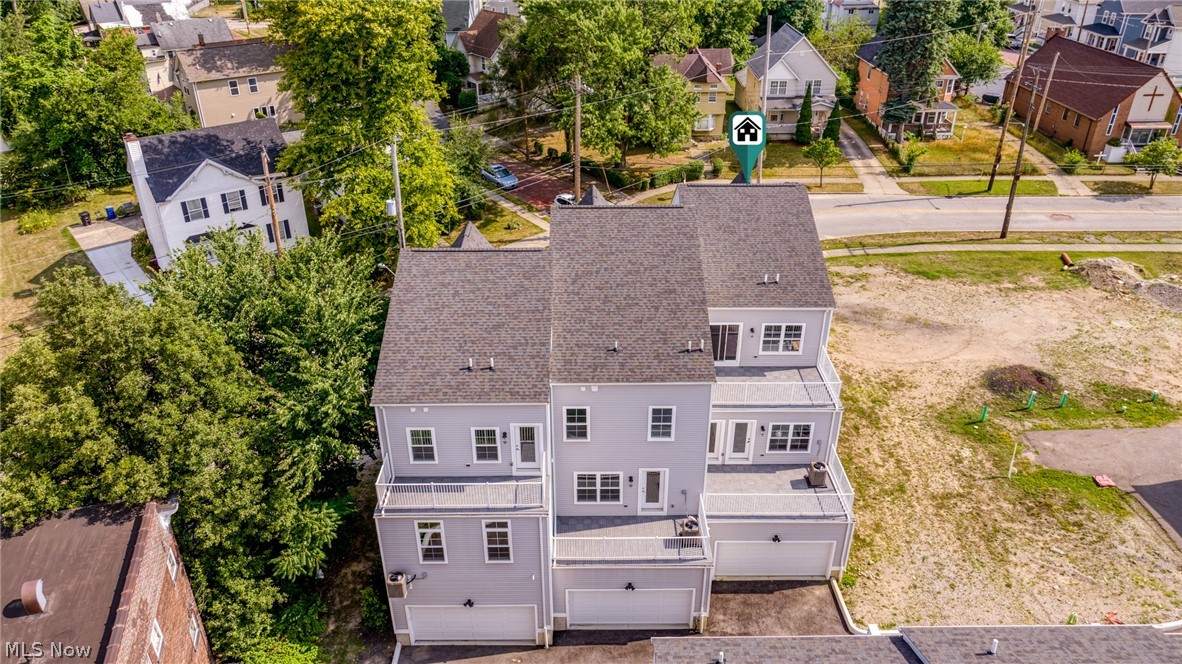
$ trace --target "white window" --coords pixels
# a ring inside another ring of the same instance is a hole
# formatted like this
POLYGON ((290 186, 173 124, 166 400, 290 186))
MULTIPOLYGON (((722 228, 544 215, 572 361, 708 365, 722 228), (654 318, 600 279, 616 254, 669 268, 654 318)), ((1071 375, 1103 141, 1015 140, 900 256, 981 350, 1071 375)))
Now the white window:
POLYGON ((810 88, 814 96, 821 95, 823 92, 823 80, 819 79, 815 79, 806 81, 806 85, 810 88))
POLYGON ((670 441, 674 440, 674 427, 675 407, 649 407, 649 426, 648 441, 670 441))
MULTIPOLYGON (((273 196, 276 203, 281 203, 285 201, 283 187, 282 183, 273 183, 273 196)), ((259 186, 258 188, 261 205, 268 205, 268 204, 265 186, 259 186)))
POLYGON ((181 208, 185 223, 193 221, 210 218, 205 197, 181 202, 181 208))
POLYGON ((1172 125, 1171 134, 1177 135, 1179 128, 1181 122, 1182 124, 1182 108, 1180 108, 1175 117, 1172 125))
POLYGON ((167 554, 166 565, 171 579, 175 582, 179 565, 174 552, 171 547, 166 547, 167 554))
POLYGON ((512 563, 511 530, 510 521, 483 521, 483 525, 485 545, 485 563, 512 563))
POLYGON ((156 619, 154 617, 150 634, 150 643, 153 650, 157 657, 160 657, 164 641, 164 635, 156 619))
POLYGON ((786 96, 788 93, 788 80, 771 80, 769 88, 769 96, 786 96))
POLYGON ((248 208, 245 190, 240 190, 221 194, 221 200, 224 213, 228 214, 239 211, 245 210, 248 208))
POLYGON ((433 428, 407 428, 407 436, 411 463, 437 463, 433 428))
POLYGON ((292 233, 290 225, 289 220, 284 219, 280 221, 281 229, 284 239, 292 239, 292 233))
POLYGON ((200 631, 195 615, 191 614, 189 622, 189 634, 194 648, 196 649, 198 643, 200 631))
POLYGON ((809 452, 812 424, 777 423, 769 426, 768 452, 809 452))
POLYGON ((259 88, 257 78, 253 77, 247 78, 249 92, 252 94, 256 94, 259 92, 259 88))
POLYGON ((621 473, 576 473, 575 477, 576 487, 575 503, 621 503, 621 473))
MULTIPOLYGON (((280 232, 285 240, 293 238, 289 221, 285 219, 280 221, 280 232)), ((263 225, 266 230, 268 244, 275 244, 275 233, 273 225, 269 222, 268 222, 263 225)))
POLYGON ((418 538, 419 557, 421 563, 446 563, 446 556, 443 526, 441 522, 416 522, 416 527, 418 538))
POLYGON ((717 91, 710 91, 708 94, 708 99, 706 100, 710 103, 713 103, 717 101, 717 91))
POLYGON ((1106 135, 1111 135, 1114 128, 1119 108, 1119 103, 1113 110, 1110 117, 1110 120, 1107 127, 1106 135))
POLYGON ((229 80, 228 83, 230 94, 232 96, 237 96, 240 94, 239 85, 237 80, 229 80))
POLYGON ((261 115, 265 117, 276 117, 277 115, 274 105, 267 106, 265 105, 252 109, 254 116, 257 117, 261 115))
POLYGON ((796 324, 764 324, 762 330, 762 339, 761 352, 766 353, 778 353, 797 354, 801 353, 804 325, 796 324))
POLYGON ((586 407, 566 407, 564 410, 564 440, 569 441, 589 441, 589 409, 586 407))
POLYGON ((695 122, 694 129, 696 131, 712 131, 715 127, 714 115, 703 115, 695 122))
POLYGON ((473 458, 475 463, 500 463, 499 453, 498 428, 472 428, 473 458))

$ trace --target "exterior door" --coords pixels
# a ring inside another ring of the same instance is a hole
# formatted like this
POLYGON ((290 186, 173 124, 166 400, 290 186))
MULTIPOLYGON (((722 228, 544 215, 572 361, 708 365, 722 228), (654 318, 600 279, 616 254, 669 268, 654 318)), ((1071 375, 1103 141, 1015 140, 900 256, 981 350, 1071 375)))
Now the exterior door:
POLYGON ((668 470, 664 469, 642 469, 638 472, 640 476, 639 499, 639 512, 647 514, 656 513, 667 513, 666 499, 667 477, 668 470))
POLYGON ((721 462, 723 448, 725 444, 724 439, 726 428, 726 422, 721 420, 716 421, 711 421, 709 425, 708 446, 708 462, 715 463, 721 462))
POLYGON ((754 445, 754 435, 755 421, 729 421, 729 429, 724 458, 724 463, 750 463, 752 456, 752 449, 754 445))
POLYGON ((536 424, 511 424, 514 449, 514 473, 534 474, 540 472, 541 464, 541 426, 536 424))

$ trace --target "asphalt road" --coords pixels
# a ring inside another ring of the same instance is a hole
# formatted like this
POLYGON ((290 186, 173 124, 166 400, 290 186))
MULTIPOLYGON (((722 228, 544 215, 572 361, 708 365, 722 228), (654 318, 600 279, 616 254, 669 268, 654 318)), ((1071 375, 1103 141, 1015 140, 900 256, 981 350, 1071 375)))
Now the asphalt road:
MULTIPOLYGON (((810 195, 819 234, 826 237, 917 231, 974 231, 1000 229, 1007 197, 960 197, 884 196, 860 194, 810 195)), ((1028 197, 1016 198, 1010 229, 1014 231, 1175 231, 1182 233, 1182 196, 1028 197)))

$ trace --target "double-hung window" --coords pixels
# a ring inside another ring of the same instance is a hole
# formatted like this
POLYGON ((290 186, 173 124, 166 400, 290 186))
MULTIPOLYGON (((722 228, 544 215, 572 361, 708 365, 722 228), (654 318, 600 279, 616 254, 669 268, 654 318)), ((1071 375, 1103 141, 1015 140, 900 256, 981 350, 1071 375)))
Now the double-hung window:
POLYGON ((189 622, 189 634, 194 648, 196 649, 199 639, 200 629, 195 616, 191 614, 189 622))
POLYGON ((176 556, 171 547, 166 547, 167 556, 166 559, 166 566, 172 581, 175 582, 179 566, 176 556))
POLYGON ((420 563, 446 563, 446 556, 443 523, 425 521, 416 523, 420 563))
POLYGON ((224 213, 228 214, 239 211, 246 210, 248 207, 247 200, 244 189, 230 192, 221 194, 221 200, 224 213))
POLYGON ((472 428, 473 450, 473 458, 475 463, 499 463, 500 459, 499 454, 498 429, 494 428, 472 428))
POLYGON ((569 441, 589 441, 589 409, 586 407, 566 407, 564 410, 564 440, 569 441))
POLYGON ((674 440, 674 425, 675 407, 649 407, 649 424, 648 441, 670 441, 674 440))
MULTIPOLYGON (((284 239, 292 239, 292 234, 289 221, 285 219, 280 221, 281 233, 284 239)), ((275 244, 275 234, 273 225, 270 222, 263 225, 266 228, 267 242, 271 244, 275 244)))
MULTIPOLYGON (((284 192, 282 183, 274 183, 272 187, 274 200, 277 203, 284 203, 284 192)), ((258 187, 261 205, 268 205, 266 190, 265 184, 258 187)))
POLYGON ((152 624, 150 634, 150 644, 154 653, 160 658, 164 641, 164 635, 159 625, 158 621, 154 617, 152 624))
POLYGON ((200 198, 181 202, 181 209, 185 223, 209 218, 208 206, 205 198, 200 198))
POLYGON ((621 503, 621 473, 576 473, 576 488, 575 503, 621 503))
POLYGON ((411 463, 437 463, 434 435, 434 428, 407 428, 407 434, 411 463))
POLYGON ((259 87, 258 83, 257 78, 253 77, 247 78, 249 92, 252 94, 257 94, 259 91, 259 87))
POLYGON ((509 521, 483 521, 483 526, 485 545, 485 563, 512 563, 511 526, 509 521))
POLYGON ((239 84, 237 80, 229 80, 228 83, 229 91, 231 96, 239 96, 240 92, 239 88, 239 84))
POLYGON ((807 423, 803 424, 781 423, 783 424, 771 424, 769 431, 768 452, 809 452, 812 424, 807 423))
POLYGON ((762 353, 779 353, 796 354, 801 353, 804 326, 799 324, 765 324, 763 328, 761 349, 762 353))
POLYGON ((769 87, 769 96, 786 96, 788 93, 788 80, 771 80, 769 87))
POLYGON ((815 79, 806 81, 806 85, 811 91, 814 96, 821 95, 823 90, 823 79, 815 79))

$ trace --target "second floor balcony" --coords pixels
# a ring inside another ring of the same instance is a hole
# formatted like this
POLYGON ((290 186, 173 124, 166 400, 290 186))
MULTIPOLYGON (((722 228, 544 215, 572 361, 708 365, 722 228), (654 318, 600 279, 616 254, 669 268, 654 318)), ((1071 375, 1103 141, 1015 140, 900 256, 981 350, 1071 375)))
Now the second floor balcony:
POLYGON ((841 381, 826 352, 822 349, 814 367, 716 367, 717 382, 712 386, 712 405, 717 406, 783 406, 840 407, 841 381))
POLYGON ((824 486, 814 486, 808 481, 809 468, 807 464, 783 465, 712 465, 708 467, 704 507, 705 513, 712 518, 725 517, 790 518, 817 518, 845 520, 853 519, 853 491, 840 460, 833 454, 826 463, 828 476, 824 486))
POLYGON ((376 512, 380 515, 403 513, 421 513, 479 511, 504 512, 542 510, 546 507, 544 483, 542 477, 402 477, 394 478, 383 468, 375 485, 377 496, 376 512))
POLYGON ((553 554, 555 562, 560 565, 573 565, 598 563, 627 564, 708 564, 711 559, 709 531, 702 505, 699 500, 699 515, 693 517, 668 515, 654 516, 556 516, 556 532, 553 541, 553 554))

